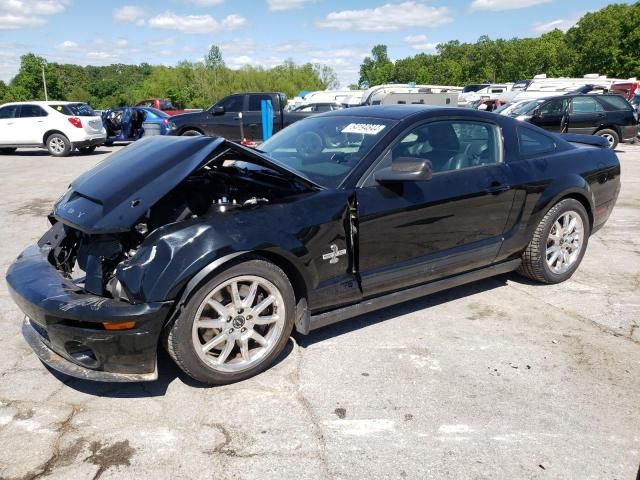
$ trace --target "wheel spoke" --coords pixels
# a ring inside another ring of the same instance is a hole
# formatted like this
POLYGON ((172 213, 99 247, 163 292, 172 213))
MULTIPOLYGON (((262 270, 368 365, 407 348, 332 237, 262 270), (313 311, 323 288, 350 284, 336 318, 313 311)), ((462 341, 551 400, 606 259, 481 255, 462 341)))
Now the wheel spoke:
POLYGON ((249 336, 251 338, 264 347, 267 345, 267 340, 260 334, 254 330, 249 336))
POLYGON ((277 315, 270 315, 272 316, 256 317, 252 322, 256 325, 267 325, 275 322, 279 320, 280 317, 277 315))
POLYGON ((198 321, 197 328, 212 329, 221 329, 225 327, 226 321, 219 319, 214 319, 205 317, 201 317, 198 321))
POLYGON ((221 364, 225 362, 229 356, 235 345, 235 340, 231 338, 228 338, 223 350, 221 352, 218 358, 218 363, 221 364))
POLYGON ((250 308, 253 303, 254 302, 258 287, 258 283, 257 282, 253 282, 250 287, 249 292, 245 297, 243 300, 242 305, 243 303, 243 308, 250 308))
POLYGON ((554 252, 550 259, 548 261, 549 266, 553 267, 556 261, 560 255, 560 251, 558 248, 558 250, 554 252))
POLYGON ((566 234, 571 234, 575 230, 577 222, 576 221, 574 217, 569 216, 568 225, 565 229, 566 234))
POLYGON ((219 314, 221 318, 227 318, 231 316, 230 313, 226 307, 225 307, 217 301, 212 299, 208 299, 207 304, 211 307, 219 314))
POLYGON ((564 230, 558 218, 555 223, 554 225, 555 227, 555 237, 560 238, 562 235, 564 230))
POLYGON ((248 338, 245 337, 239 341, 240 350, 242 358, 245 361, 250 361, 250 357, 248 345, 248 338))
POLYGON ((556 245, 552 245, 554 246, 549 247, 546 249, 546 253, 547 257, 552 254, 560 251, 560 247, 556 245))
POLYGON ((265 309, 273 303, 275 299, 272 295, 270 295, 266 298, 259 304, 253 309, 255 315, 258 315, 265 309))
POLYGON ((205 353, 209 352, 210 350, 218 345, 227 339, 227 334, 225 333, 220 333, 212 339, 202 346, 202 351, 205 353))
POLYGON ((238 282, 234 282, 230 285, 233 304, 236 309, 241 309, 242 307, 242 301, 240 297, 238 286, 238 282))

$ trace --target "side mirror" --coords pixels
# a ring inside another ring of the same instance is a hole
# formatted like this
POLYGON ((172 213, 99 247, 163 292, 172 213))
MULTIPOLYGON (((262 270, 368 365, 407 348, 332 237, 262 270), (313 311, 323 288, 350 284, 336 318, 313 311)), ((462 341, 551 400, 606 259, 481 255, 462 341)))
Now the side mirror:
POLYGON ((212 112, 213 115, 221 115, 225 113, 225 109, 224 106, 214 106, 212 112))
POLYGON ((412 181, 427 181, 431 180, 433 171, 431 161, 425 159, 410 157, 400 157, 393 160, 391 166, 379 170, 375 175, 375 180, 379 183, 386 183, 412 181))

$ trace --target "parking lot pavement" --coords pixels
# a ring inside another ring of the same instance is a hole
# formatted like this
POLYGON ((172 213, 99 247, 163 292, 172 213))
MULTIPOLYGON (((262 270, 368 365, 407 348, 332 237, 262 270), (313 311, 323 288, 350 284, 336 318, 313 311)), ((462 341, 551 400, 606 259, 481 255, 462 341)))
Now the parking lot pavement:
POLYGON ((305 337, 295 336, 275 367, 251 380, 225 387, 202 388, 187 380, 162 354, 159 381, 146 384, 94 384, 57 375, 45 369, 19 335, 22 316, 9 297, 4 280, 5 269, 25 245, 34 242, 47 227, 46 214, 74 177, 106 157, 111 149, 99 148, 94 155, 56 159, 37 151, 0 157, 0 336, 0 479, 69 478, 361 479, 410 478, 462 479, 528 478, 635 479, 640 459, 640 199, 640 146, 620 146, 624 188, 608 225, 591 239, 583 265, 569 282, 552 286, 534 285, 514 275, 482 281, 328 327, 305 337))

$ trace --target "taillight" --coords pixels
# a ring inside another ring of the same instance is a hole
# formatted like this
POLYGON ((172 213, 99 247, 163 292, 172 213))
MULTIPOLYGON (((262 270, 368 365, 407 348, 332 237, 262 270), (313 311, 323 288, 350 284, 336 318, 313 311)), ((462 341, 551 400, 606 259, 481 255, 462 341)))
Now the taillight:
POLYGON ((76 117, 71 117, 67 119, 71 124, 77 128, 82 128, 82 123, 80 118, 76 117))
POLYGON ((168 119, 164 118, 162 121, 165 126, 168 125, 168 119))

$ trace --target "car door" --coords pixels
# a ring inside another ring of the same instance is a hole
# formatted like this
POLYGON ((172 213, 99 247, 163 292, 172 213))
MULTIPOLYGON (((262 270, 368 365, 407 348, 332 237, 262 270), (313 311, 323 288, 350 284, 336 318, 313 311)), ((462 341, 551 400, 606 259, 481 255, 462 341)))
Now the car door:
POLYGON ((568 133, 586 134, 590 134, 594 132, 599 124, 601 124, 606 114, 603 107, 592 97, 586 96, 573 97, 570 103, 567 126, 568 133))
POLYGON ((568 98, 554 98, 540 105, 530 121, 532 124, 550 131, 560 132, 561 130, 563 118, 565 116, 568 102, 568 98))
POLYGON ((22 104, 19 111, 18 117, 15 124, 15 138, 18 143, 26 145, 38 145, 43 143, 44 139, 44 135, 49 126, 47 120, 48 114, 41 106, 33 104, 22 104))
POLYGON ((501 237, 513 202, 514 193, 510 186, 510 170, 503 160, 504 155, 501 130, 497 124, 484 121, 451 120, 425 123, 401 134, 398 141, 389 147, 378 162, 365 176, 357 190, 358 210, 358 259, 364 297, 405 287, 490 264, 497 255, 502 241, 501 237), (394 160, 407 157, 429 160, 433 167, 433 175, 430 181, 409 181, 381 184, 375 180, 375 171, 393 165, 394 160))
POLYGON ((8 105, 0 108, 0 144, 5 145, 20 144, 16 139, 16 123, 19 112, 20 105, 8 105))
POLYGON ((210 111, 210 115, 204 127, 205 133, 226 138, 230 140, 241 140, 241 133, 240 129, 241 121, 241 116, 239 115, 245 108, 246 95, 240 94, 227 96, 215 105, 210 111), (216 107, 223 107, 224 111, 221 113, 216 113, 216 107))
MULTIPOLYGON (((244 132, 246 138, 253 140, 257 140, 261 141, 263 139, 262 116, 261 104, 262 100, 267 100, 271 101, 271 96, 267 94, 248 94, 248 105, 246 110, 243 114, 244 132)), ((272 105, 274 110, 272 118, 274 118, 276 106, 272 105)))

